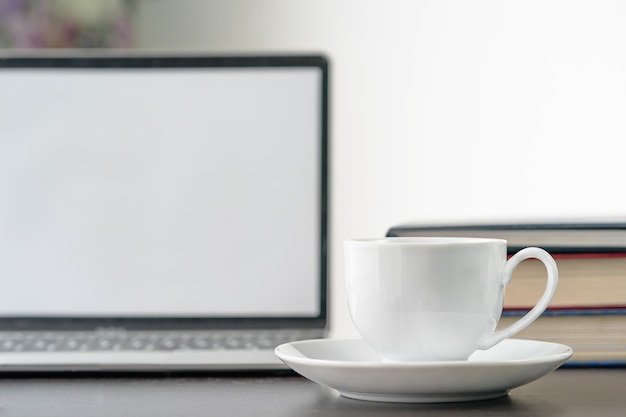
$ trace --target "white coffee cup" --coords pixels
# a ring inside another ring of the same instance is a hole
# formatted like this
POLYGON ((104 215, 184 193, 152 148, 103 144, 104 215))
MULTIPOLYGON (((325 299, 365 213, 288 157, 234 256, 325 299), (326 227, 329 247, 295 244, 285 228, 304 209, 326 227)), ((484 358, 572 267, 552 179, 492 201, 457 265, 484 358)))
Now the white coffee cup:
POLYGON ((507 244, 506 240, 474 238, 415 237, 409 238, 355 239, 345 241, 346 278, 348 305, 355 327, 365 341, 382 354, 383 360, 393 362, 467 360, 474 351, 487 349, 527 327, 547 308, 555 293, 558 281, 558 272, 555 261, 545 250, 533 247, 522 249, 507 261, 507 244), (505 286, 509 284, 514 269, 522 260, 535 258, 543 262, 547 270, 547 284, 545 292, 536 305, 527 314, 511 325, 501 330, 495 330, 502 312, 505 286))

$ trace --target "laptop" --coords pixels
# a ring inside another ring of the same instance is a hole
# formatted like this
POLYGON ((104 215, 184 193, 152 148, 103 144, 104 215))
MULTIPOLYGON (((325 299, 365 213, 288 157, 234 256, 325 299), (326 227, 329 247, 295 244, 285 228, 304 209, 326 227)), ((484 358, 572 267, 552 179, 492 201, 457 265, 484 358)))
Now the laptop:
POLYGON ((0 372, 43 371, 181 371, 285 369, 272 351, 278 344, 293 340, 325 337, 327 328, 328 125, 328 65, 323 56, 62 56, 0 56, 0 372))

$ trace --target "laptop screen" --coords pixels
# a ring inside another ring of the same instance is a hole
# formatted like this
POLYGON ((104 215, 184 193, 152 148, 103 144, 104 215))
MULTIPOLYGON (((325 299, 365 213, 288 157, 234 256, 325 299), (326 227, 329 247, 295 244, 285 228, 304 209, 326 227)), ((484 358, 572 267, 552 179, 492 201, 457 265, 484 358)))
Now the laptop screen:
POLYGON ((0 316, 3 326, 36 327, 43 325, 129 326, 136 327, 164 325, 202 327, 225 321, 300 322, 322 325, 326 320, 327 90, 327 67, 323 57, 126 57, 0 58, 0 280, 0 316))

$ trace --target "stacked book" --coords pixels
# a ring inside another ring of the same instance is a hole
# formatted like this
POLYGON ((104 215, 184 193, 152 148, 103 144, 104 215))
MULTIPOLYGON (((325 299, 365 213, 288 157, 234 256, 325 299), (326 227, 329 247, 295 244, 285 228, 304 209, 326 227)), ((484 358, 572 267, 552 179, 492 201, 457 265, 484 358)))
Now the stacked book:
MULTIPOLYGON (((534 323, 515 337, 521 338, 551 341, 568 345, 575 350, 569 365, 599 365, 603 366, 626 365, 626 222, 583 222, 557 223, 549 222, 506 224, 429 225, 411 224, 393 226, 388 233, 388 237, 434 236, 463 236, 507 239, 509 256, 525 247, 536 246, 544 248, 555 258, 559 271, 559 283, 557 292, 548 310, 534 323)), ((539 261, 528 260, 516 267, 511 284, 505 290, 504 312, 498 327, 507 326, 527 312, 539 299, 545 288, 547 275, 544 266, 539 261)))

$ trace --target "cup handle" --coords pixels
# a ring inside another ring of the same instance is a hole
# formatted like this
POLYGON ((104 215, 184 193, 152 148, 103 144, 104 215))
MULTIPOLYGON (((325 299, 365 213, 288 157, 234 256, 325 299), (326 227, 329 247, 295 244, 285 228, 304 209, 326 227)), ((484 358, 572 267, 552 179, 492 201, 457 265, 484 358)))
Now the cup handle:
POLYGON ((519 251, 506 262, 503 273, 503 286, 507 286, 510 283, 514 269, 523 261, 531 258, 540 260, 545 266, 548 274, 547 286, 542 296, 537 304, 519 320, 507 327, 489 335, 479 343, 478 349, 484 350, 493 346, 503 340, 512 336, 525 328, 538 318, 546 309, 551 301, 556 291, 558 280, 558 271, 556 263, 550 254, 544 250, 536 247, 529 247, 519 251))

